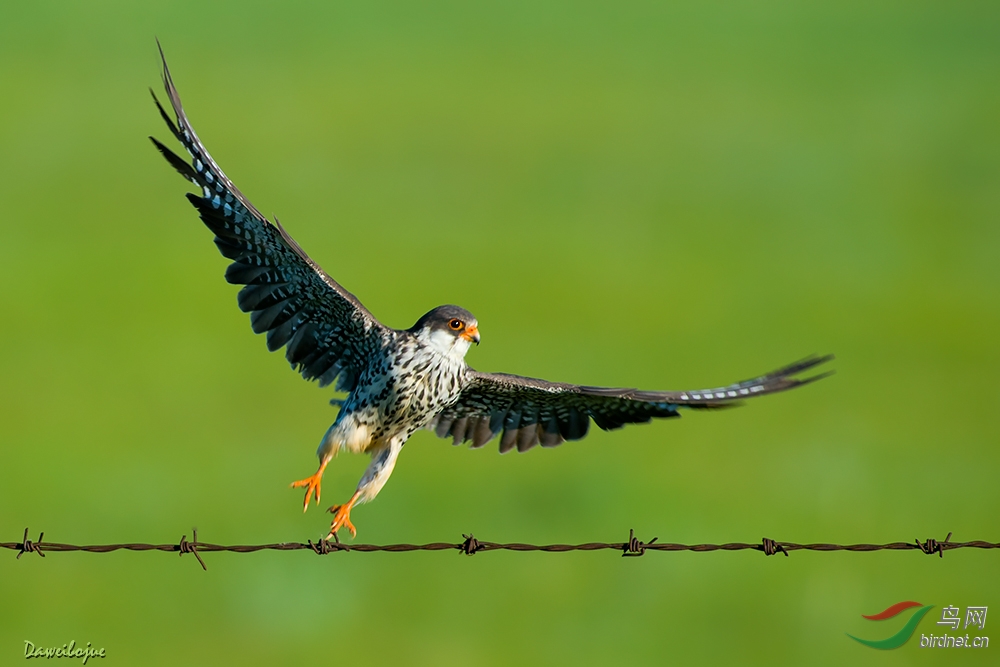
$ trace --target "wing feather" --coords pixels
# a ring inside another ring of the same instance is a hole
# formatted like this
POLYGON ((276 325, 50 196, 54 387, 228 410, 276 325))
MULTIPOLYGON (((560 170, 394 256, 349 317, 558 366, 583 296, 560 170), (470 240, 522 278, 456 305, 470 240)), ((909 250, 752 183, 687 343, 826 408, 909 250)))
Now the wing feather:
POLYGON ((602 430, 613 430, 632 423, 646 423, 653 419, 678 417, 680 408, 707 409, 737 405, 744 399, 783 391, 808 384, 831 374, 827 372, 800 379, 794 376, 833 359, 833 355, 809 357, 759 377, 722 387, 689 391, 645 391, 627 388, 611 388, 575 385, 499 373, 481 373, 470 369, 468 384, 456 401, 437 415, 431 425, 439 437, 451 436, 455 445, 470 439, 476 448, 500 434, 499 450, 502 454, 515 448, 522 453, 539 444, 547 448, 586 436, 591 419, 602 430))
POLYGON ((204 147, 187 118, 161 49, 163 82, 176 122, 153 95, 157 107, 171 134, 184 146, 191 160, 184 160, 156 139, 151 138, 157 149, 180 174, 200 188, 201 195, 187 194, 205 224, 215 235, 215 242, 221 254, 232 261, 225 273, 227 282, 246 285, 237 296, 240 309, 251 314, 251 325, 254 333, 266 333, 268 349, 274 351, 286 345, 286 358, 307 380, 318 379, 322 387, 339 380, 338 389, 350 391, 370 355, 392 335, 356 298, 321 269, 275 219, 273 224, 260 213, 228 178, 204 147))

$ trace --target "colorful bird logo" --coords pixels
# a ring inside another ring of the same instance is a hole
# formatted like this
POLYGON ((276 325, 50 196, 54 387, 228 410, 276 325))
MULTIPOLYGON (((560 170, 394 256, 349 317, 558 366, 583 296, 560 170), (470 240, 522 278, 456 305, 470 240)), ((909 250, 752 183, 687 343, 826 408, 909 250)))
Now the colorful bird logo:
POLYGON ((902 628, 892 636, 881 640, 866 640, 848 634, 849 637, 862 644, 876 649, 885 650, 895 649, 906 643, 914 633, 917 626, 924 616, 935 605, 923 605, 919 602, 909 601, 904 601, 892 605, 880 613, 873 615, 862 615, 866 620, 880 621, 895 617, 906 610, 916 607, 918 608, 902 628))

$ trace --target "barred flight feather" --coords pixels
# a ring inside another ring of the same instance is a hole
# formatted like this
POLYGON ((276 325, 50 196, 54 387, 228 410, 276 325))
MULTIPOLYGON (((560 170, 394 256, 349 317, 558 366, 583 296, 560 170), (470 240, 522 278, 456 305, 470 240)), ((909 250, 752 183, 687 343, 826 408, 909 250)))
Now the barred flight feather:
POLYGON ((585 437, 591 420, 602 430, 618 429, 627 424, 647 423, 654 418, 680 417, 679 409, 714 409, 738 405, 741 399, 783 391, 813 382, 830 374, 822 373, 802 380, 793 376, 831 360, 832 355, 822 357, 812 356, 762 376, 719 388, 691 391, 658 392, 624 388, 612 388, 574 385, 512 375, 480 373, 470 369, 469 381, 458 400, 443 410, 430 426, 441 437, 452 437, 455 445, 471 439, 475 448, 500 434, 499 450, 502 454, 515 448, 523 452, 539 444, 549 447, 585 437), (489 419, 489 424, 482 431, 467 429, 467 424, 476 418, 489 419))
POLYGON ((350 392, 371 355, 382 347, 390 334, 351 293, 345 290, 317 266, 276 220, 272 225, 231 182, 204 147, 188 120, 164 59, 163 64, 163 83, 177 122, 152 94, 158 110, 170 132, 184 146, 191 160, 184 160, 158 140, 150 138, 156 148, 174 169, 201 189, 201 196, 190 192, 187 197, 197 210, 203 222, 215 235, 215 243, 222 256, 234 261, 226 269, 225 279, 230 283, 244 285, 237 298, 240 309, 251 314, 251 327, 255 333, 267 333, 266 346, 273 351, 287 345, 286 358, 306 379, 318 379, 322 387, 340 379, 339 387, 350 392))

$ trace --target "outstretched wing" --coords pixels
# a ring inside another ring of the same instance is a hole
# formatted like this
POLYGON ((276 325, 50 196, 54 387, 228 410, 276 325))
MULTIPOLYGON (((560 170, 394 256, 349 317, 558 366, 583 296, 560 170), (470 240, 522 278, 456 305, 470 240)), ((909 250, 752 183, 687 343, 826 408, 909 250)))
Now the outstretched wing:
POLYGON ((267 348, 272 351, 287 345, 286 358, 307 380, 318 379, 321 387, 339 378, 338 389, 351 391, 372 350, 377 348, 390 333, 357 299, 323 271, 286 232, 277 220, 272 225, 228 179, 206 150, 188 121, 161 50, 164 87, 176 117, 176 125, 153 94, 154 101, 171 132, 190 154, 191 162, 182 159, 153 137, 149 138, 173 167, 201 189, 201 195, 186 194, 205 224, 215 235, 215 242, 222 255, 232 260, 225 274, 227 282, 246 286, 238 294, 239 309, 250 313, 254 333, 266 333, 267 348))
POLYGON ((813 356, 762 376, 724 387, 692 391, 655 392, 632 389, 594 387, 552 382, 513 375, 480 373, 470 370, 470 379, 457 401, 437 415, 428 427, 440 437, 452 437, 455 445, 471 439, 473 448, 482 446, 502 432, 499 448, 502 454, 516 447, 523 452, 538 444, 548 447, 585 437, 591 420, 603 430, 619 429, 626 424, 648 422, 653 418, 677 417, 679 408, 709 409, 736 405, 740 399, 783 391, 812 382, 829 374, 825 373, 799 380, 793 377, 834 357, 829 355, 822 357, 813 356))

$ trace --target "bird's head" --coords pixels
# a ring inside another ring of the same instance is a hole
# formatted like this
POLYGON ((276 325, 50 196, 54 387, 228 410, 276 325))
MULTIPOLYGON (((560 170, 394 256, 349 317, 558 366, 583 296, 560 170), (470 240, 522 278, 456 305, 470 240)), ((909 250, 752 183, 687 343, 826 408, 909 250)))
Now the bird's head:
POLYGON ((472 343, 478 344, 480 340, 477 319, 468 311, 455 305, 446 305, 435 308, 424 315, 408 330, 420 340, 443 354, 461 359, 468 351, 472 343))

